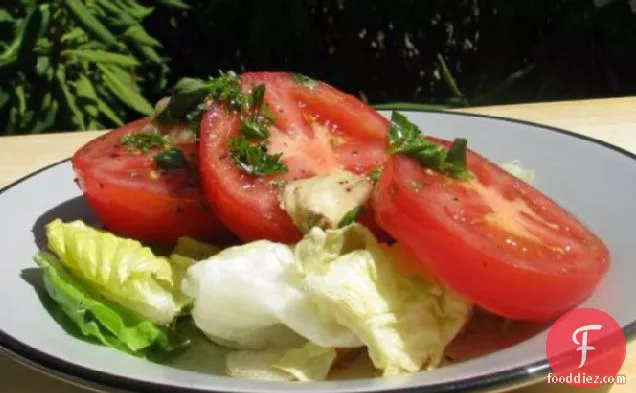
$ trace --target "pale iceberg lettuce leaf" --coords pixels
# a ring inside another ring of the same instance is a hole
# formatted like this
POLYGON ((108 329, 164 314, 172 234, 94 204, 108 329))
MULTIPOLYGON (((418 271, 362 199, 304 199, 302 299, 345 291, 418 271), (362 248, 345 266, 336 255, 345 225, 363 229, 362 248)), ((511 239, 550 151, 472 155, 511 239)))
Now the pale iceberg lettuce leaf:
POLYGON ((319 347, 312 343, 308 343, 302 347, 291 349, 238 350, 229 354, 226 361, 226 373, 231 376, 245 379, 277 381, 298 381, 302 382, 317 381, 326 379, 336 358, 336 349, 319 347))
POLYGON ((176 308, 181 311, 178 313, 181 315, 188 314, 191 310, 194 299, 187 295, 185 293, 182 287, 182 282, 186 275, 188 268, 194 265, 197 261, 189 257, 175 254, 171 254, 169 259, 173 272, 173 280, 174 286, 172 291, 176 308))
POLYGON ((173 271, 167 258, 154 256, 150 249, 135 240, 118 237, 110 233, 102 232, 87 226, 81 221, 64 223, 57 218, 46 227, 49 248, 69 271, 105 298, 118 304, 155 323, 165 325, 170 323, 178 310, 173 297, 173 271))
POLYGON ((175 324, 174 329, 179 335, 188 339, 191 342, 187 349, 171 357, 165 364, 175 368, 184 370, 215 374, 224 374, 226 366, 226 357, 232 350, 220 346, 210 341, 194 324, 191 318, 181 318, 175 324))
POLYGON ((286 349, 274 348, 268 349, 235 350, 229 353, 226 359, 226 374, 232 377, 251 380, 272 381, 289 381, 293 380, 293 376, 285 371, 273 368, 272 364, 282 357, 286 349))
POLYGON ((337 228, 347 213, 359 209, 367 200, 372 192, 373 186, 369 180, 364 177, 345 171, 336 171, 325 175, 292 181, 285 186, 280 195, 281 207, 286 210, 295 225, 302 233, 306 233, 312 228, 316 226, 324 229, 337 228))
POLYGON ((40 252, 33 258, 43 270, 44 283, 48 295, 71 323, 75 326, 82 336, 96 340, 102 345, 114 348, 142 357, 150 357, 154 358, 183 349, 188 343, 187 339, 169 330, 156 326, 149 320, 140 318, 133 315, 125 309, 100 298, 94 294, 82 283, 66 272, 57 258, 51 254, 44 252, 40 252))
POLYGON ((199 261, 210 257, 219 253, 221 249, 213 245, 201 242, 195 239, 188 237, 179 237, 169 259, 173 272, 173 279, 174 287, 173 291, 176 307, 181 310, 181 314, 187 314, 190 310, 193 299, 185 294, 181 288, 182 282, 186 275, 187 269, 199 261))
POLYGON ((521 162, 517 160, 513 160, 513 161, 501 163, 500 166, 508 172, 514 176, 520 179, 529 184, 532 184, 534 180, 535 174, 533 170, 524 167, 521 162))
POLYGON ((423 368, 433 368, 439 365, 446 347, 469 319, 471 305, 453 293, 432 277, 427 279, 408 274, 398 267, 416 263, 408 260, 409 256, 397 248, 378 244, 372 234, 360 224, 353 224, 339 230, 322 230, 314 227, 294 249, 299 269, 304 275, 304 287, 314 302, 320 305, 322 312, 330 312, 338 322, 351 329, 367 348, 374 365, 386 375, 417 371, 423 368))
POLYGON ((338 324, 330 314, 321 312, 303 290, 301 278, 296 268, 293 254, 288 246, 263 240, 226 249, 214 256, 190 267, 182 287, 186 295, 195 299, 191 314, 195 323, 212 341, 227 347, 246 349, 275 348, 293 348, 303 344, 307 339, 323 347, 344 347, 361 346, 360 342, 350 330, 338 324))
POLYGON ((337 356, 336 350, 332 348, 322 348, 310 342, 303 347, 288 351, 272 365, 274 369, 282 371, 292 375, 295 380, 302 382, 324 380, 326 379, 337 356))

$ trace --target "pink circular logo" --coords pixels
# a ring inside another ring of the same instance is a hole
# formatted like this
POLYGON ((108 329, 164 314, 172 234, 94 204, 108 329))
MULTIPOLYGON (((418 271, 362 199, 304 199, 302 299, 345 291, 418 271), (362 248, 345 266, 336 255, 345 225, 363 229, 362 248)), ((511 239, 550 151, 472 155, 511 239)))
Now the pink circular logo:
POLYGON ((619 324, 608 314, 597 309, 589 308, 581 308, 572 310, 560 317, 550 329, 546 343, 546 354, 553 373, 548 374, 548 383, 565 383, 578 387, 594 387, 609 383, 621 383, 621 379, 617 376, 625 360, 626 352, 626 342, 624 334, 619 324))

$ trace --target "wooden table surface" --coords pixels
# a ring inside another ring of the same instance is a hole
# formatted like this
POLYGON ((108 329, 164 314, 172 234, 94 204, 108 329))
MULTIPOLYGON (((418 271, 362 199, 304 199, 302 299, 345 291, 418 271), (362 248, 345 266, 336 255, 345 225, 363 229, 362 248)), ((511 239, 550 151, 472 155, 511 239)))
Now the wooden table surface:
MULTIPOLYGON (((636 97, 610 99, 574 101, 474 108, 461 110, 465 112, 519 119, 550 125, 579 133, 614 144, 636 153, 636 97)), ((68 157, 85 142, 101 134, 101 132, 84 132, 29 136, 0 137, 0 187, 7 185, 35 170, 68 157)), ((0 379, 2 386, 0 390, 8 392, 35 393, 86 393, 87 391, 29 369, 15 362, 5 355, 0 353, 0 379)), ((627 385, 610 385, 585 390, 590 393, 624 393, 636 391, 636 340, 628 346, 627 357, 621 373, 627 376, 627 385)), ((515 391, 514 393, 570 393, 581 390, 562 385, 549 385, 543 383, 515 391)))

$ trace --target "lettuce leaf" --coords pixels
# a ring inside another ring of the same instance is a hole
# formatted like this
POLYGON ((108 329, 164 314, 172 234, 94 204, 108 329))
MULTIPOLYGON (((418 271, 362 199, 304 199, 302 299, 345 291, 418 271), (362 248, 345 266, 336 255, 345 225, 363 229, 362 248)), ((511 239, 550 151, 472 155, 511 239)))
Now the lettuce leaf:
POLYGON ((517 160, 506 162, 499 164, 502 168, 514 176, 527 183, 532 184, 534 180, 535 174, 533 170, 524 167, 521 162, 517 160))
POLYGON ((173 297, 174 284, 172 268, 167 258, 154 256, 150 249, 135 240, 118 237, 110 233, 102 232, 87 226, 81 221, 65 223, 57 219, 47 225, 46 230, 49 248, 60 260, 63 265, 75 276, 81 279, 85 284, 105 298, 126 308, 139 316, 161 325, 166 325, 172 322, 178 310, 173 297))
POLYGON ((236 350, 227 356, 226 367, 226 373, 230 376, 246 379, 261 380, 269 380, 298 381, 303 382, 325 380, 337 355, 334 348, 321 348, 310 342, 302 347, 291 349, 236 350))
POLYGON ((60 262, 54 255, 44 252, 39 252, 34 258, 35 262, 43 269, 45 288, 47 293, 71 323, 76 326, 84 337, 91 338, 104 345, 142 357, 156 360, 167 354, 176 352, 186 347, 189 341, 171 331, 154 325, 150 320, 140 318, 120 307, 105 300, 94 294, 79 281, 72 277, 62 266, 60 262))
POLYGON ((172 255, 178 255, 183 257, 187 257, 193 260, 197 261, 208 258, 219 253, 221 249, 213 245, 201 242, 195 239, 188 237, 180 237, 172 251, 172 255))
POLYGON ((337 356, 336 350, 332 348, 322 348, 310 342, 303 347, 287 351, 272 365, 272 368, 285 372, 293 376, 295 380, 302 382, 322 380, 326 379, 337 356))
POLYGON ((195 324, 214 342, 225 347, 241 349, 282 348, 296 348, 309 340, 323 347, 343 347, 362 346, 360 342, 350 330, 337 323, 331 315, 320 311, 304 292, 301 277, 296 270, 294 256, 287 245, 262 240, 229 248, 206 260, 201 261, 189 268, 183 287, 185 294, 195 299, 192 315, 195 324))
POLYGON ((366 228, 358 224, 353 224, 341 229, 324 231, 314 227, 296 246, 294 250, 298 268, 304 276, 303 285, 310 297, 325 313, 329 313, 341 324, 352 330, 368 349, 369 355, 376 368, 381 369, 384 375, 392 375, 437 367, 442 359, 445 348, 469 319, 471 305, 456 295, 432 277, 426 278, 410 274, 401 267, 417 264, 398 246, 380 245, 366 228))
POLYGON ((175 324, 174 329, 178 334, 188 339, 190 343, 187 349, 171 356, 165 364, 178 369, 211 374, 223 375, 226 370, 226 360, 227 356, 232 350, 218 345, 209 340, 196 326, 191 318, 180 318, 175 324))
POLYGON ((213 245, 208 244, 189 237, 180 237, 172 251, 169 259, 173 272, 173 281, 174 285, 173 292, 175 303, 177 307, 180 311, 180 315, 184 315, 189 313, 193 304, 193 299, 185 294, 181 288, 182 282, 186 275, 187 269, 199 261, 210 257, 219 253, 221 249, 213 245))
POLYGON ((175 254, 169 256, 169 260, 173 270, 173 283, 174 281, 173 295, 175 306, 180 310, 179 315, 185 315, 190 313, 193 305, 194 299, 183 292, 182 283, 186 275, 188 268, 196 263, 197 261, 189 257, 175 254))

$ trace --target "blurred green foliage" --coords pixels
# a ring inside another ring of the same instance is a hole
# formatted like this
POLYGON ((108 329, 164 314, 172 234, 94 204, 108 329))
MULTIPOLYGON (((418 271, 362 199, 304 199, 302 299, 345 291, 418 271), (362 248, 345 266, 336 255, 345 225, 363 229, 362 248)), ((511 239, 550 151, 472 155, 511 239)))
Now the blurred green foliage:
POLYGON ((636 94, 636 27, 635 0, 185 0, 88 0, 4 1, 0 9, 0 132, 11 133, 112 127, 148 113, 153 103, 181 76, 204 77, 222 70, 284 70, 300 72, 328 82, 382 108, 407 107, 433 110, 461 106, 631 95, 636 94))
MULTIPOLYGON (((56 0, 46 1, 20 0, 16 1, 3 1, 3 7, 0 11, 0 124, 4 133, 31 132, 35 133, 52 130, 74 130, 97 129, 119 125, 133 117, 150 114, 153 108, 144 93, 165 90, 169 68, 158 51, 163 46, 144 29, 143 22, 154 9, 133 0, 56 0)), ((188 8, 183 2, 165 0, 156 2, 183 9, 188 8)))

